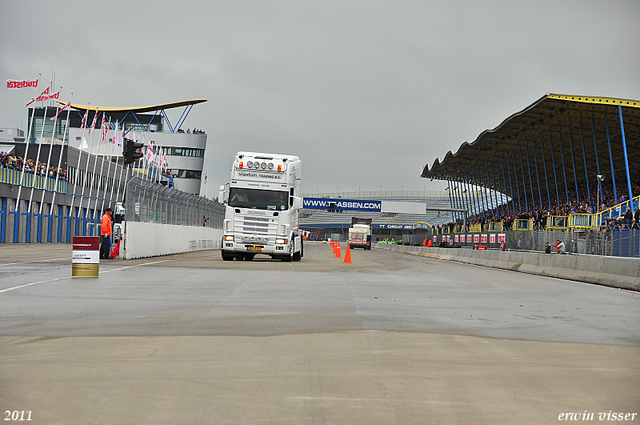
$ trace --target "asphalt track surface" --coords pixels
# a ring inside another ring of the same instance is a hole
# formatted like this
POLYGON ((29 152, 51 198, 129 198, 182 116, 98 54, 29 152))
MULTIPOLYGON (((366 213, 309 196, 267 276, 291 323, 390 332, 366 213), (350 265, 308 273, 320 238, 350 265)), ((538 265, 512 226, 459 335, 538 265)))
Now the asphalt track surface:
POLYGON ((351 252, 352 265, 335 258, 329 245, 308 242, 302 262, 286 263, 258 257, 253 261, 223 262, 217 250, 128 261, 102 261, 99 278, 72 279, 70 245, 0 245, 0 411, 9 424, 13 412, 29 412, 32 424, 142 424, 187 423, 238 424, 549 424, 579 413, 583 422, 609 422, 606 415, 623 414, 622 423, 640 423, 640 293, 377 250, 351 252))

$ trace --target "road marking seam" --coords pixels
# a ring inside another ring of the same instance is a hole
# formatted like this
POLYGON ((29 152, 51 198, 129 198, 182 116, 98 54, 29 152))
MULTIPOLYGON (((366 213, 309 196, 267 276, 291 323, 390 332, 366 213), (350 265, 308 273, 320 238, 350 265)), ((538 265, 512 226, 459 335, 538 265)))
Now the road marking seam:
MULTIPOLYGON (((60 278, 52 279, 43 281, 35 282, 30 283, 13 287, 0 290, 0 293, 8 292, 9 291, 23 288, 35 285, 40 284, 58 281, 60 280, 69 279, 69 277, 62 277, 60 278)), ((131 268, 138 267, 146 265, 156 264, 164 262, 171 261, 172 260, 162 260, 158 261, 129 266, 119 268, 115 269, 107 270, 100 272, 100 274, 108 273, 109 272, 123 270, 131 268)), ((73 276, 70 277, 73 278, 73 276)))

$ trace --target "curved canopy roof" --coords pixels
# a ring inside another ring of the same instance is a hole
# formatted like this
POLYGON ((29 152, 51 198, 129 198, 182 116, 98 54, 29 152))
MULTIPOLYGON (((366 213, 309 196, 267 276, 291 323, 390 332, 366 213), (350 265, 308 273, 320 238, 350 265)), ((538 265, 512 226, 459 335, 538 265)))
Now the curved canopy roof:
MULTIPOLYGON (((205 99, 198 99, 194 100, 188 100, 163 104, 154 105, 137 107, 102 107, 98 106, 82 105, 71 103, 71 107, 75 109, 85 111, 87 109, 91 111, 99 110, 103 112, 130 112, 137 113, 154 112, 158 110, 164 110, 198 104, 208 101, 205 99)), ((68 102, 58 102, 62 105, 66 105, 68 102)))
POLYGON ((496 128, 482 132, 474 142, 464 142, 454 154, 450 150, 442 160, 436 158, 431 166, 425 165, 420 177, 427 178, 470 182, 506 192, 503 187, 513 181, 513 192, 533 191, 532 184, 523 178, 523 174, 532 175, 527 180, 545 180, 545 172, 549 179, 553 179, 554 163, 558 173, 557 179, 562 180, 564 166, 568 190, 585 182, 587 178, 594 182, 599 164, 602 175, 611 176, 611 156, 617 179, 626 175, 620 115, 621 111, 630 172, 632 176, 640 176, 640 101, 600 97, 547 94, 525 109, 507 118, 496 128), (495 179, 490 179, 489 170, 497 171, 495 179), (502 174, 504 167, 505 173, 501 182, 497 175, 502 174))

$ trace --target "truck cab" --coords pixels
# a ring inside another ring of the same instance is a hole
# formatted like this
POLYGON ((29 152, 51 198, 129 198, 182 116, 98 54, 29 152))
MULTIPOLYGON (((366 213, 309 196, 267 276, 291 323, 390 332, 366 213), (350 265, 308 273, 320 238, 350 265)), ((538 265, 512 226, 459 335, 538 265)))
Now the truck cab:
POLYGON ((366 250, 371 250, 371 227, 372 219, 365 219, 353 217, 351 227, 348 234, 348 241, 350 248, 362 248, 366 250))
POLYGON ((289 155, 246 152, 238 152, 235 157, 229 183, 221 188, 219 199, 226 204, 225 217, 223 224, 222 257, 226 262, 234 259, 243 260, 252 260, 257 255, 266 255, 285 261, 300 261, 303 255, 302 237, 298 225, 299 210, 302 206, 302 199, 299 194, 301 171, 301 161, 297 156, 289 155))

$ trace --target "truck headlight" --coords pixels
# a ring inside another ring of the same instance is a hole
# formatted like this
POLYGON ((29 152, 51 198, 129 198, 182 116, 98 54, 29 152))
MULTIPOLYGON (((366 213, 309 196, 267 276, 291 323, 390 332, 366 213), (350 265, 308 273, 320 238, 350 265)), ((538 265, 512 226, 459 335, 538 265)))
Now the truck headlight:
POLYGON ((229 236, 224 236, 224 240, 227 241, 232 241, 234 240, 234 236, 228 235, 229 236))
POLYGON ((279 238, 281 239, 276 239, 275 242, 277 244, 288 244, 288 240, 286 239, 285 239, 279 238))

